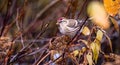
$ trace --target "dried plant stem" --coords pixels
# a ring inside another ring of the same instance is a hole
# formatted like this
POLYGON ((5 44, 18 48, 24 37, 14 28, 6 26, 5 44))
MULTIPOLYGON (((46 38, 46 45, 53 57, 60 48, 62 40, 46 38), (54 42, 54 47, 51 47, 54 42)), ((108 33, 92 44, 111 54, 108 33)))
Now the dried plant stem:
POLYGON ((36 62, 36 65, 39 65, 46 57, 50 55, 51 52, 49 52, 41 59, 40 60, 37 64, 36 62))

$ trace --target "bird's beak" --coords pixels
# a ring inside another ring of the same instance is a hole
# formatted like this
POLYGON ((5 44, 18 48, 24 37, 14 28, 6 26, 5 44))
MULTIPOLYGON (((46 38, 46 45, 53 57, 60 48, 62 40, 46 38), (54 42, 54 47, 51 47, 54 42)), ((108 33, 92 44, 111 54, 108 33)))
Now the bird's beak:
POLYGON ((57 20, 57 21, 56 25, 60 25, 60 24, 62 21, 61 20, 57 20))
POLYGON ((56 25, 59 25, 61 23, 57 22, 56 25))

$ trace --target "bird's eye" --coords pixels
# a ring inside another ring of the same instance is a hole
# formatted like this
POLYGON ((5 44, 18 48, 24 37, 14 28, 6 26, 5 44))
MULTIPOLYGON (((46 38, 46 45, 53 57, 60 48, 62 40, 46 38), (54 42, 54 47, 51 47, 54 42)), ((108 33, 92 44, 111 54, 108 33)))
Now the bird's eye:
POLYGON ((62 20, 64 18, 60 18, 57 20, 62 20))

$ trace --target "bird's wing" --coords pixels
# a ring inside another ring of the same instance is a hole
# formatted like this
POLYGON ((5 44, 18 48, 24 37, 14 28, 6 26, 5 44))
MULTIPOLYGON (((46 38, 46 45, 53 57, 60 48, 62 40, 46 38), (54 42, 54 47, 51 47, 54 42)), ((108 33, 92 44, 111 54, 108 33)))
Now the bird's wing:
POLYGON ((71 19, 68 20, 69 22, 67 26, 73 28, 71 27, 76 27, 78 23, 77 20, 71 19))
POLYGON ((67 27, 66 30, 67 28, 68 32, 75 32, 80 29, 79 28, 79 27, 74 28, 72 27, 67 27))

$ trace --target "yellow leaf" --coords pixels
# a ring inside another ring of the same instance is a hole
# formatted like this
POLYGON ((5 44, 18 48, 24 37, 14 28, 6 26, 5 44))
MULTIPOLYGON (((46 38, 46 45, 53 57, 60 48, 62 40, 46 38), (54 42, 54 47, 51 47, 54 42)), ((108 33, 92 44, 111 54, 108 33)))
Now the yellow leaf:
POLYGON ((92 57, 92 53, 90 52, 88 52, 87 56, 87 60, 89 64, 90 65, 94 64, 93 63, 92 57))
POLYGON ((90 48, 91 47, 93 54, 93 61, 94 59, 96 64, 97 63, 98 55, 99 55, 100 47, 97 43, 93 42, 90 44, 90 48))
POLYGON ((97 1, 94 1, 90 3, 89 4, 87 8, 87 12, 90 17, 91 20, 92 18, 92 22, 96 25, 104 29, 105 29, 109 28, 110 24, 110 22, 108 20, 108 15, 105 9, 104 8, 103 4, 97 1))
POLYGON ((111 21, 114 25, 114 26, 118 33, 119 33, 119 24, 118 23, 114 18, 110 17, 111 21))
POLYGON ((103 32, 99 30, 98 29, 96 36, 96 40, 101 41, 103 36, 103 32))
POLYGON ((104 6, 109 15, 114 16, 117 14, 120 8, 120 0, 103 0, 104 4, 104 6))
POLYGON ((93 58, 95 61, 96 64, 99 54, 99 52, 101 48, 100 41, 101 41, 103 36, 103 32, 99 30, 98 30, 96 34, 96 40, 95 38, 94 42, 92 42, 90 46, 93 52, 93 58))
POLYGON ((82 31, 82 35, 83 34, 86 36, 90 34, 90 32, 89 28, 85 26, 82 31))

